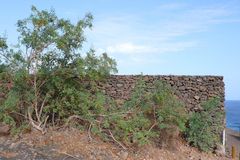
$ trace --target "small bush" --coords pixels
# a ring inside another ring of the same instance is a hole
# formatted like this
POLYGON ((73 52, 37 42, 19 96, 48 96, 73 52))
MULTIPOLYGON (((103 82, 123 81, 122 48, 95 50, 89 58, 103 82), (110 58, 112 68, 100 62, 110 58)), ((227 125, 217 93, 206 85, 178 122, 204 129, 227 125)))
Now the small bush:
POLYGON ((138 145, 142 145, 150 142, 150 138, 156 136, 156 134, 151 128, 151 126, 155 126, 154 121, 154 120, 150 118, 150 117, 152 113, 154 104, 152 100, 152 95, 146 91, 146 87, 145 82, 141 79, 140 79, 135 86, 134 90, 132 92, 131 96, 128 101, 125 102, 122 107, 122 111, 126 113, 125 114, 124 117, 117 117, 113 119, 115 124, 114 128, 114 132, 120 140, 121 140, 127 145, 131 145, 135 144, 138 145))
POLYGON ((220 139, 219 134, 222 129, 222 125, 223 113, 219 111, 219 106, 220 102, 219 98, 213 98, 203 103, 202 106, 204 110, 200 112, 194 112, 190 118, 189 121, 189 125, 186 131, 187 139, 190 144, 198 148, 203 151, 213 151, 213 150, 220 141, 220 139))
POLYGON ((187 120, 188 117, 185 108, 184 104, 174 95, 174 92, 172 88, 168 85, 162 82, 157 82, 155 86, 155 91, 153 95, 153 99, 157 107, 156 108, 157 119, 159 126, 160 129, 167 129, 171 128, 175 126, 179 128, 180 131, 185 131, 185 124, 187 120))
POLYGON ((181 132, 185 130, 185 123, 187 119, 187 115, 184 106, 180 101, 174 94, 173 90, 169 86, 162 82, 156 82, 154 86, 155 89, 151 91, 147 91, 145 83, 141 78, 135 87, 129 100, 125 102, 123 106, 123 110, 125 113, 124 117, 115 117, 113 124, 113 128, 114 132, 120 140, 129 145, 133 144, 142 145, 151 142, 151 138, 159 138, 159 136, 163 130, 170 130, 174 127, 178 128, 181 132))

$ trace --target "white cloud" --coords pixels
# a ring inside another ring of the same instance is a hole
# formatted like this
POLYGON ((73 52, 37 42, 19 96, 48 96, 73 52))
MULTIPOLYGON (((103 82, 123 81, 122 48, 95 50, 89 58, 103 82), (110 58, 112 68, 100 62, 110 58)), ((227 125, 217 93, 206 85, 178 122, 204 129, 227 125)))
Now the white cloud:
POLYGON ((171 52, 176 52, 184 50, 186 48, 192 47, 196 46, 197 43, 192 41, 187 41, 189 42, 178 42, 162 43, 157 46, 152 45, 146 46, 148 45, 137 45, 129 42, 125 43, 121 43, 110 46, 107 46, 105 50, 101 48, 97 49, 98 52, 102 52, 106 51, 108 53, 116 54, 133 55, 135 56, 141 54, 159 54, 171 52))
POLYGON ((239 22, 239 18, 232 16, 237 12, 228 8, 227 5, 209 6, 205 7, 197 6, 192 7, 179 3, 168 3, 156 7, 152 12, 144 11, 140 13, 124 13, 116 15, 102 15, 96 18, 94 25, 95 26, 92 31, 87 33, 90 37, 89 41, 94 43, 94 47, 99 52, 106 52, 110 54, 120 61, 121 61, 139 64, 140 63, 146 63, 143 61, 152 61, 149 59, 143 58, 151 54, 155 59, 162 59, 158 57, 162 54, 178 53, 189 49, 195 47, 199 44, 198 40, 191 38, 187 38, 188 35, 192 35, 196 33, 208 31, 213 26, 225 23, 234 23, 239 22), (171 11, 176 9, 180 12, 177 13, 171 11), (164 9, 164 13, 160 11, 164 9))
POLYGON ((130 43, 122 43, 118 44, 111 46, 106 47, 106 51, 110 53, 117 53, 130 54, 141 53, 152 52, 150 51, 154 48, 149 47, 151 46, 138 45, 130 43))

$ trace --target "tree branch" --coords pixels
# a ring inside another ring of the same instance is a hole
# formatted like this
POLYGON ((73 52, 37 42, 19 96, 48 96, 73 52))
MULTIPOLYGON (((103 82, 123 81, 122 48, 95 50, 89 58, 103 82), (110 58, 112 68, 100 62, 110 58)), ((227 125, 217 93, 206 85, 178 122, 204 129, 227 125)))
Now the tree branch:
POLYGON ((125 150, 127 150, 127 149, 123 144, 116 140, 111 131, 109 129, 108 131, 112 139, 125 150))
POLYGON ((32 116, 30 112, 30 108, 28 108, 28 118, 31 125, 38 130, 42 132, 42 134, 46 134, 45 133, 44 129, 39 126, 41 125, 36 125, 33 119, 32 120, 32 116))

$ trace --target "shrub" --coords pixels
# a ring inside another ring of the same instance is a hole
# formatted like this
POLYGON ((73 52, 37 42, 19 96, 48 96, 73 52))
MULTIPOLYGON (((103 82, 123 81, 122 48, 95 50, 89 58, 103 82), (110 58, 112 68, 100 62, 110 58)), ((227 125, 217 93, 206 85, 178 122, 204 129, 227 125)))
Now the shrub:
POLYGON ((114 128, 114 132, 120 140, 122 140, 125 144, 129 145, 134 144, 138 145, 142 145, 150 142, 150 138, 156 136, 156 132, 152 130, 151 126, 155 126, 154 122, 155 121, 150 118, 154 103, 153 103, 152 99, 152 95, 146 91, 146 87, 145 82, 141 79, 140 79, 135 86, 134 90, 132 92, 131 96, 128 101, 127 101, 123 104, 122 109, 125 113, 124 117, 117 117, 113 119, 115 124, 114 128))
POLYGON ((198 112, 194 112, 190 118, 189 121, 189 125, 186 131, 187 139, 190 144, 198 148, 203 151, 213 151, 213 150, 220 141, 220 137, 219 134, 222 129, 222 125, 223 113, 219 111, 219 106, 220 102, 219 98, 212 98, 214 99, 210 99, 202 104, 203 110, 204 111, 198 112))
POLYGON ((82 53, 81 49, 85 39, 84 30, 92 27, 92 15, 88 14, 81 20, 74 24, 67 20, 57 17, 54 10, 49 11, 45 10, 40 11, 36 7, 32 6, 32 10, 31 14, 28 18, 18 21, 17 24, 19 34, 19 44, 14 48, 7 47, 6 38, 0 38, 0 55, 1 59, 0 70, 0 81, 9 84, 9 87, 1 86, 0 90, 4 93, 4 97, 0 103, 0 121, 10 124, 17 127, 27 121, 33 127, 43 132, 47 122, 54 119, 63 120, 74 114, 87 116, 87 113, 95 114, 104 108, 105 102, 100 93, 95 86, 95 81, 106 78, 111 73, 117 73, 115 60, 108 57, 106 53, 96 57, 94 50, 90 49, 88 53, 82 53))
POLYGON ((181 131, 185 131, 185 124, 188 118, 186 110, 183 102, 176 97, 172 88, 168 85, 162 82, 157 82, 155 86, 155 91, 153 95, 153 99, 155 103, 155 105, 157 105, 156 111, 158 124, 160 129, 165 129, 171 128, 174 126, 179 127, 177 128, 181 131))
POLYGON ((180 101, 174 94, 173 90, 166 84, 162 82, 158 81, 154 86, 155 89, 151 91, 147 91, 145 83, 141 78, 136 85, 129 100, 124 103, 123 108, 125 113, 124 117, 116 117, 113 120, 113 130, 117 137, 121 140, 126 144, 131 145, 131 144, 142 145, 151 142, 151 138, 156 138, 160 135, 162 130, 172 130, 173 126, 184 132, 185 127, 185 123, 187 119, 187 115, 184 106, 180 101))

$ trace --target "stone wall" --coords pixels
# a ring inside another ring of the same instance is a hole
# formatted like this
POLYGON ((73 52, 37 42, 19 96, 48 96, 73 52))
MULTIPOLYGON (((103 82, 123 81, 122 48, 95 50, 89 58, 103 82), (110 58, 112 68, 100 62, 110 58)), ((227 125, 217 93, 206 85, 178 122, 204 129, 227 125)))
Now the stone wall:
MULTIPOLYGON (((155 75, 157 76, 146 75, 142 75, 143 78, 149 90, 153 87, 154 82, 157 80, 165 81, 167 83, 172 86, 175 91, 176 95, 184 102, 188 110, 191 111, 201 110, 200 103, 212 97, 216 97, 216 96, 221 98, 221 105, 220 109, 223 110, 224 108, 224 84, 222 76, 171 76, 173 75, 165 76, 161 75, 161 76, 155 75)), ((119 100, 125 100, 130 97, 131 91, 134 87, 137 81, 141 77, 138 75, 113 75, 108 78, 106 82, 99 84, 100 88, 108 95, 113 98, 119 100)))

